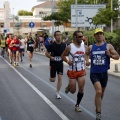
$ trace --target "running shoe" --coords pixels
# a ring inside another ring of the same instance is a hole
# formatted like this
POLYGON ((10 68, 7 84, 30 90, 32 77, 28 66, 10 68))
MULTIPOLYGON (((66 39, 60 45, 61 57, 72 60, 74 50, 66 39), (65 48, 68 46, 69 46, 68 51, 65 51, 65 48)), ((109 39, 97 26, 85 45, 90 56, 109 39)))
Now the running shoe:
POLYGON ((82 108, 81 110, 80 108, 77 104, 77 106, 75 106, 75 111, 78 112, 82 112, 82 108))
POLYGON ((17 66, 19 66, 18 62, 16 65, 17 66))
POLYGON ((32 64, 30 64, 30 68, 32 68, 32 64))
POLYGON ((14 63, 14 66, 16 66, 16 63, 14 63))
POLYGON ((57 91, 56 95, 56 99, 61 99, 61 97, 59 93, 57 91))
POLYGON ((96 120, 101 120, 101 113, 99 112, 97 113, 96 114, 96 120))
POLYGON ((70 86, 68 85, 65 89, 65 93, 68 94, 70 91, 70 86))

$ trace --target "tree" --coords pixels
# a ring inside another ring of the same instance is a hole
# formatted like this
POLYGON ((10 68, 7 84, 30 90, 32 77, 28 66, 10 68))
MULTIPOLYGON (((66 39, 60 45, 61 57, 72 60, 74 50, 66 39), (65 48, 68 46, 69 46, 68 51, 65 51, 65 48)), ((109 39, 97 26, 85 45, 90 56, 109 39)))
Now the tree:
MULTIPOLYGON (((93 23, 96 25, 100 25, 104 24, 108 26, 110 25, 111 18, 112 18, 114 22, 118 19, 118 15, 120 14, 118 7, 119 9, 119 6, 118 1, 120 0, 113 0, 113 10, 111 10, 111 0, 98 0, 97 3, 98 4, 106 4, 106 8, 104 9, 99 9, 98 12, 94 18, 93 16, 93 23)), ((68 21, 71 19, 71 4, 75 4, 75 0, 59 0, 57 4, 58 12, 55 14, 54 12, 53 14, 49 16, 45 16, 45 18, 48 18, 45 20, 58 20, 59 16, 58 16, 59 14, 61 16, 61 20, 60 18, 61 23, 65 21, 67 22, 68 21)), ((78 0, 78 4, 94 4, 94 0, 78 0)))
POLYGON ((24 10, 19 10, 18 13, 19 16, 32 16, 33 14, 34 13, 24 10))
POLYGON ((113 19, 114 23, 117 21, 119 14, 120 16, 119 8, 119 4, 118 0, 113 0, 113 7, 112 5, 113 9, 111 9, 111 0, 99 0, 102 2, 100 3, 106 4, 106 8, 103 9, 99 9, 99 10, 95 17, 93 17, 93 23, 97 25, 101 25, 104 24, 108 26, 110 26, 111 22, 111 19, 113 19))

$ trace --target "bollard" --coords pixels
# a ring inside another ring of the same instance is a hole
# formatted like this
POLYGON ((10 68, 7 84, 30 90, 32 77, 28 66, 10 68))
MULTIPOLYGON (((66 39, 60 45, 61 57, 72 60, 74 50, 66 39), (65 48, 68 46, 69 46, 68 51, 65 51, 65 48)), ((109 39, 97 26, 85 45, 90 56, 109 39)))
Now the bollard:
POLYGON ((118 64, 115 64, 115 71, 117 74, 118 70, 118 64))

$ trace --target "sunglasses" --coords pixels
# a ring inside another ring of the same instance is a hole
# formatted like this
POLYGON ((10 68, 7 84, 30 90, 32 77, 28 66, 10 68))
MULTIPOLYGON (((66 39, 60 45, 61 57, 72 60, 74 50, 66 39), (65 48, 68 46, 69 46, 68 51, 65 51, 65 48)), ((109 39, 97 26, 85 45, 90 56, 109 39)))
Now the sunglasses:
POLYGON ((102 35, 104 33, 101 32, 99 32, 94 35, 102 35))
POLYGON ((77 36, 77 38, 82 38, 84 36, 77 36))

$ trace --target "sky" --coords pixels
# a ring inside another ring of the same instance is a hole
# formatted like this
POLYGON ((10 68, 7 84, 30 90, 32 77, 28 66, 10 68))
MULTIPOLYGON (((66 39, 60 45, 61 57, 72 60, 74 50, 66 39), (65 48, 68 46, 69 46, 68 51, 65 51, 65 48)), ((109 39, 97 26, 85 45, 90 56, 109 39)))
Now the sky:
POLYGON ((36 6, 37 5, 41 4, 41 2, 37 2, 37 0, 0 0, 0 8, 4 8, 4 3, 5 1, 9 1, 11 12, 12 15, 14 13, 16 16, 19 10, 24 10, 31 11, 32 7, 36 6), (13 8, 14 8, 14 9, 13 10, 13 8))

